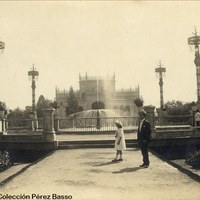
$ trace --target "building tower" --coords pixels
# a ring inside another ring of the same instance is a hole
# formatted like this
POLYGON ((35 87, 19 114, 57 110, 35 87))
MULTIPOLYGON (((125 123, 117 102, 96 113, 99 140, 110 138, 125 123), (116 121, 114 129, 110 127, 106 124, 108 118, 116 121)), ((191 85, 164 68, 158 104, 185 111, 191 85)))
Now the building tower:
POLYGON ((39 76, 39 72, 35 70, 34 64, 33 67, 31 70, 31 71, 28 72, 28 76, 30 77, 32 81, 32 86, 31 84, 32 90, 32 109, 33 119, 32 130, 37 130, 38 128, 37 114, 36 110, 35 99, 35 90, 36 86, 35 81, 38 76, 39 76))
POLYGON ((162 111, 164 105, 163 90, 163 73, 167 72, 166 71, 166 68, 162 67, 161 62, 160 60, 159 63, 159 67, 155 69, 155 71, 158 75, 159 79, 160 91, 160 107, 162 111))
POLYGON ((197 35, 197 32, 195 28, 195 32, 194 34, 193 32, 194 36, 188 38, 188 44, 190 45, 194 45, 195 49, 195 57, 194 62, 196 66, 196 72, 197 88, 197 104, 200 105, 200 61, 199 48, 200 40, 200 36, 197 35))

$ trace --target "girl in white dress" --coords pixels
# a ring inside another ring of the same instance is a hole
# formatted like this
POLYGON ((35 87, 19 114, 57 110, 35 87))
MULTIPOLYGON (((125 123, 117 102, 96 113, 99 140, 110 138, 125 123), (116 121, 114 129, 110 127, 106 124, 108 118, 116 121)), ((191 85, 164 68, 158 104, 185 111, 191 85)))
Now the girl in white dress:
POLYGON ((115 124, 117 128, 115 136, 115 139, 116 137, 115 142, 116 156, 112 162, 123 161, 122 155, 122 151, 125 150, 126 150, 126 145, 125 141, 124 132, 122 127, 122 123, 121 122, 117 120, 118 121, 114 121, 115 124), (119 160, 118 158, 119 155, 119 160))

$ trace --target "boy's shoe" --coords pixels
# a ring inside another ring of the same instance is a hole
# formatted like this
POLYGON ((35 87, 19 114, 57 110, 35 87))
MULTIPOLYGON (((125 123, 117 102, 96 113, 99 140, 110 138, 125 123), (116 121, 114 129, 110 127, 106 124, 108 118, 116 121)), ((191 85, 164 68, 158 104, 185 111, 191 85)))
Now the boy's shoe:
POLYGON ((141 167, 148 168, 150 166, 146 164, 142 164, 142 165, 139 166, 141 167))
POLYGON ((112 162, 118 162, 120 160, 116 159, 113 159, 112 162))

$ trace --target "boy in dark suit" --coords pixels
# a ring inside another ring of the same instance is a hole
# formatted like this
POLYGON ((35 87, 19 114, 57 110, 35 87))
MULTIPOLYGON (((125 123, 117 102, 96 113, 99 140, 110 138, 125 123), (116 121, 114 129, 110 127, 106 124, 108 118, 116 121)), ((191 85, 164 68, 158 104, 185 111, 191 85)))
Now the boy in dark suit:
POLYGON ((143 164, 139 166, 141 167, 148 168, 150 163, 149 160, 148 150, 148 146, 151 136, 151 126, 149 122, 145 119, 146 115, 145 109, 144 111, 143 109, 139 111, 139 115, 140 123, 139 123, 137 136, 139 147, 140 147, 143 158, 143 164))

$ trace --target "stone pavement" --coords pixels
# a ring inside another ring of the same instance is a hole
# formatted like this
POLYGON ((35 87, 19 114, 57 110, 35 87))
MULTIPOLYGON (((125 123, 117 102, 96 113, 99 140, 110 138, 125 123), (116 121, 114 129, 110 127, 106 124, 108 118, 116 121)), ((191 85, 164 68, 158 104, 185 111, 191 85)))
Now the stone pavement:
POLYGON ((55 197, 54 199, 71 199, 75 200, 156 200, 199 200, 200 194, 200 184, 196 182, 170 165, 150 153, 150 159, 151 163, 150 167, 146 169, 142 169, 138 167, 141 163, 141 153, 136 149, 129 149, 124 152, 124 161, 117 163, 112 163, 111 161, 115 154, 115 150, 107 148, 105 149, 86 149, 60 150, 56 151, 52 154, 29 168, 24 172, 16 177, 10 182, 1 188, 0 189, 0 197, 7 194, 10 195, 29 195, 31 199, 45 199, 44 195, 49 195, 55 197), (41 195, 37 197, 35 194, 41 195))
POLYGON ((0 183, 10 177, 17 173, 24 168, 30 164, 31 163, 15 163, 14 166, 11 167, 4 171, 0 173, 0 183))

